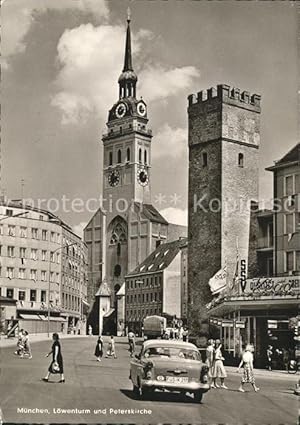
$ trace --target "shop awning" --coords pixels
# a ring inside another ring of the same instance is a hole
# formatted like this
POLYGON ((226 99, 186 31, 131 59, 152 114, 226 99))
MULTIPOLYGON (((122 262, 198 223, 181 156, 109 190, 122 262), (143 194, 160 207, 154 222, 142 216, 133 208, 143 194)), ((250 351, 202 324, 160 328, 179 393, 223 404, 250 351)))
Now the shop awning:
POLYGON ((20 313, 20 318, 24 319, 25 320, 41 320, 41 319, 38 315, 34 314, 26 314, 22 313, 21 315, 20 313))
POLYGON ((64 322, 68 320, 67 319, 62 317, 50 317, 50 321, 64 322))
POLYGON ((111 309, 105 313, 103 317, 108 317, 112 315, 115 310, 116 309, 111 309))

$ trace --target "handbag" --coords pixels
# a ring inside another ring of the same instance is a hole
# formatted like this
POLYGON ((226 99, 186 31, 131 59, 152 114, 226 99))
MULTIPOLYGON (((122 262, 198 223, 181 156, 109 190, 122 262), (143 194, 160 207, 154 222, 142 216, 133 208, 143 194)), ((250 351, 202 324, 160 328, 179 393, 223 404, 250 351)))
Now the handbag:
POLYGON ((53 373, 59 373, 60 371, 60 367, 58 363, 57 362, 53 362, 51 366, 52 372, 53 373))

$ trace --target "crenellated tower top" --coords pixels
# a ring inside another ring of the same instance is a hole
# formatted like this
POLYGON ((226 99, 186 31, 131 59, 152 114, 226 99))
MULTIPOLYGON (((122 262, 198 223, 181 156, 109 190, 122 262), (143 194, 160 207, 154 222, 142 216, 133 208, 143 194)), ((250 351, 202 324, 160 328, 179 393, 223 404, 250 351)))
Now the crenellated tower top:
POLYGON ((225 84, 218 84, 217 88, 213 87, 209 89, 200 91, 196 94, 192 94, 188 96, 188 107, 193 107, 193 105, 201 104, 205 104, 205 102, 215 99, 224 103, 230 104, 254 111, 260 113, 260 104, 261 96, 257 94, 251 94, 247 91, 240 92, 242 91, 239 88, 231 87, 225 84))

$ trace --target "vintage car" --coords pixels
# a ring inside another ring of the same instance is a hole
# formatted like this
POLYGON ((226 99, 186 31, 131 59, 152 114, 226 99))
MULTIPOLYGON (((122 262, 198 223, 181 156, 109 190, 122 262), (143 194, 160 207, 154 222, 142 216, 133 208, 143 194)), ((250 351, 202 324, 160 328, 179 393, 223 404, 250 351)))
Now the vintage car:
POLYGON ((133 384, 133 391, 136 397, 145 398, 154 390, 172 391, 193 394, 195 402, 201 402, 204 393, 208 391, 210 387, 208 380, 208 367, 203 364, 199 351, 195 345, 187 342, 169 340, 157 339, 143 342, 140 354, 137 354, 130 364, 130 378, 133 384))

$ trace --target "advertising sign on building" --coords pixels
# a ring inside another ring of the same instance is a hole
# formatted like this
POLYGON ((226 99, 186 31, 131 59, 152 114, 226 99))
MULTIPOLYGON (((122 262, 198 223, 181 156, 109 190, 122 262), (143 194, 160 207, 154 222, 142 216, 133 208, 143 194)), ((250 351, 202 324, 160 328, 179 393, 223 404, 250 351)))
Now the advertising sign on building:
POLYGON ((285 295, 300 294, 300 276, 285 276, 283 277, 276 277, 258 278, 248 279, 240 285, 241 292, 242 294, 263 295, 267 296, 270 295, 285 295))

